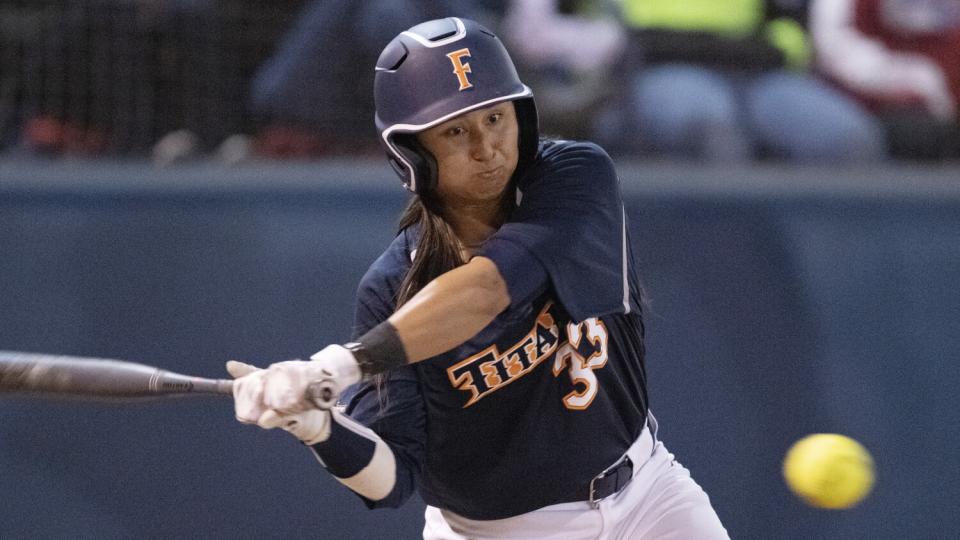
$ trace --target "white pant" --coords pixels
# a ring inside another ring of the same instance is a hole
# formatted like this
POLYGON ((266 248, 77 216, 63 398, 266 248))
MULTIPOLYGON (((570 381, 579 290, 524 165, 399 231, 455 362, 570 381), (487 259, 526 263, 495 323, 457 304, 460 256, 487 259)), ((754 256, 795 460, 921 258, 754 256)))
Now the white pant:
POLYGON ((595 508, 585 501, 552 505, 513 517, 497 520, 471 520, 445 510, 427 505, 423 536, 425 540, 534 539, 578 540, 649 539, 703 540, 728 539, 728 535, 711 505, 708 496, 690 476, 689 471, 674 460, 674 456, 655 437, 656 423, 651 415, 648 425, 627 452, 634 464, 634 473, 631 482, 617 494, 604 500, 595 508))

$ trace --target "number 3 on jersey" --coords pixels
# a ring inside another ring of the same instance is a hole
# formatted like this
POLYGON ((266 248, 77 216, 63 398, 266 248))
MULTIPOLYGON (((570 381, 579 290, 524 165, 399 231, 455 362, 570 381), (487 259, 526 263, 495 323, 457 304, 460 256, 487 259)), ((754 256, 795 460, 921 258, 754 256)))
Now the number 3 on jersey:
POLYGON ((598 392, 598 381, 593 370, 603 367, 607 363, 608 334, 604 324, 596 318, 590 318, 578 324, 567 323, 567 342, 557 350, 553 366, 553 374, 558 377, 565 367, 569 367, 568 373, 575 389, 564 397, 563 402, 568 409, 577 410, 587 409, 598 392))

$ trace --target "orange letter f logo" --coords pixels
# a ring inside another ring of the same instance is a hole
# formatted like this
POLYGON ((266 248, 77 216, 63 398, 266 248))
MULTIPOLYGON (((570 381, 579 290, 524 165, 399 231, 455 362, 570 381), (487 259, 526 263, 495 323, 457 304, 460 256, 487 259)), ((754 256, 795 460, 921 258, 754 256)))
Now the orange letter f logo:
POLYGON ((460 86, 459 89, 461 91, 472 87, 473 86, 468 79, 466 74, 472 72, 469 63, 465 63, 462 61, 463 57, 469 57, 471 54, 468 48, 464 48, 451 52, 446 55, 451 61, 454 67, 453 71, 456 75, 459 81, 460 86))

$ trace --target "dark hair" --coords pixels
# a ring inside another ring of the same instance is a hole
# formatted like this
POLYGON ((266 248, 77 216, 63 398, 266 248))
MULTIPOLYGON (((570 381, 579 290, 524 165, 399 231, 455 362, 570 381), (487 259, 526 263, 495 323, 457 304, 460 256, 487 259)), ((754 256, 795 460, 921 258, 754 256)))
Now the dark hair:
MULTIPOLYGON (((439 203, 435 197, 414 195, 401 215, 398 225, 398 229, 400 233, 414 225, 419 225, 419 234, 411 266, 404 277, 397 293, 395 309, 398 309, 436 277, 465 263, 461 249, 461 244, 447 221, 443 218, 439 203)), ((386 373, 375 374, 372 379, 378 395, 381 411, 387 407, 387 394, 384 390, 386 379, 386 373)))
MULTIPOLYGON (((444 216, 445 211, 433 192, 428 195, 415 195, 408 204, 401 216, 397 230, 402 231, 414 225, 419 225, 419 236, 411 267, 405 276, 397 294, 396 309, 407 302, 432 280, 449 271, 468 262, 463 256, 463 246, 444 216)), ((508 218, 514 207, 516 182, 520 171, 519 165, 500 199, 499 217, 504 221, 508 218)))
POLYGON ((419 224, 419 234, 411 266, 403 280, 397 294, 396 308, 399 308, 436 277, 465 263, 462 253, 460 242, 448 222, 444 219, 442 210, 438 200, 433 196, 424 195, 412 197, 400 218, 398 227, 400 231, 419 224))

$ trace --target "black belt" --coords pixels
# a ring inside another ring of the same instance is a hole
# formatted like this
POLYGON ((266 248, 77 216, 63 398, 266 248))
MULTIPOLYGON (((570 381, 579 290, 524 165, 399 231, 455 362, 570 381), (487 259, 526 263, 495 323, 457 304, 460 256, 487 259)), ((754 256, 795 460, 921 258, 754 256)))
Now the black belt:
POLYGON ((625 454, 622 458, 592 479, 589 485, 589 493, 588 502, 595 508, 598 506, 599 502, 606 498, 615 494, 628 484, 632 478, 633 474, 633 461, 625 454))

